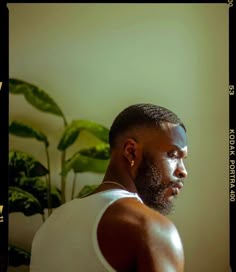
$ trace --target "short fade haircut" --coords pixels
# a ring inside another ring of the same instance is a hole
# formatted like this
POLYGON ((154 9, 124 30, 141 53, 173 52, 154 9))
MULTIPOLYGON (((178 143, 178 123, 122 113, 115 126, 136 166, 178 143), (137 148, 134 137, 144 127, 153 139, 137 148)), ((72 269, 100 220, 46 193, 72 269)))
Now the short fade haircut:
POLYGON ((110 149, 112 149, 115 145, 117 137, 132 128, 139 127, 147 127, 147 126, 159 128, 162 123, 166 122, 179 125, 183 127, 186 132, 186 129, 180 118, 174 113, 168 109, 160 106, 148 103, 142 103, 138 104, 132 105, 122 110, 114 120, 111 126, 109 133, 109 139, 110 149))

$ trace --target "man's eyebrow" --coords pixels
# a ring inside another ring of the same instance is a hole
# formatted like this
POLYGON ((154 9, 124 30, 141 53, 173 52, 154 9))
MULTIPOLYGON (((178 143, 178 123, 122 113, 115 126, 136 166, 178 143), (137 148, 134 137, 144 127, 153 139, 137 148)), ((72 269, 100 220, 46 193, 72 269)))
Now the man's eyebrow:
POLYGON ((175 148, 179 153, 184 154, 186 155, 183 157, 187 158, 187 150, 186 152, 185 147, 183 148, 182 149, 179 145, 173 144, 169 146, 171 146, 174 150, 175 148))

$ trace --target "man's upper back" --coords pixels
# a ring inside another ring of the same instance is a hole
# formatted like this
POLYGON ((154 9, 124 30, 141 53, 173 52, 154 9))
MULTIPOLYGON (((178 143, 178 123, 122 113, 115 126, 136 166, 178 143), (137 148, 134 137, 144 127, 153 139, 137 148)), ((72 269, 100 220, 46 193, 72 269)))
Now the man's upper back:
POLYGON ((97 239, 97 227, 103 214, 110 205, 117 200, 123 198, 135 198, 137 202, 141 201, 137 195, 123 190, 110 190, 98 193, 82 199, 75 199, 61 206, 53 212, 51 216, 44 223, 36 234, 33 241, 31 253, 31 258, 30 271, 34 272, 65 271, 69 272, 76 271, 92 272, 109 271, 115 271, 106 260, 100 250, 97 239))

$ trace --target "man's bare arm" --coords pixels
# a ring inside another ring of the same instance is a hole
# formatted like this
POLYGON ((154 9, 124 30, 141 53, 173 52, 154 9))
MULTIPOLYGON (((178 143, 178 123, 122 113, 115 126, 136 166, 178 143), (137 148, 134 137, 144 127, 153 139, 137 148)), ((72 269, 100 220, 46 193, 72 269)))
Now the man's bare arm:
POLYGON ((179 235, 175 227, 167 218, 143 205, 135 199, 122 199, 113 204, 105 213, 99 225, 98 232, 98 238, 101 250, 107 260, 117 271, 128 272, 132 271, 145 272, 183 272, 184 262, 184 257, 182 245, 179 235))
POLYGON ((140 244, 137 248, 138 250, 137 267, 137 271, 142 272, 184 272, 184 257, 182 244, 178 233, 174 225, 167 219, 160 215, 156 217, 148 220, 147 225, 145 228, 145 232, 142 239, 140 239, 140 244))

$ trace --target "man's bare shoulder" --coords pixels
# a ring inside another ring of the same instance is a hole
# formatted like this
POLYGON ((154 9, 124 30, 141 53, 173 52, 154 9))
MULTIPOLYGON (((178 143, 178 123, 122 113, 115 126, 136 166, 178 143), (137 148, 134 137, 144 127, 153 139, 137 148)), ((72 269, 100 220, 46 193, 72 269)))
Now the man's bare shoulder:
POLYGON ((145 205, 136 198, 123 198, 118 200, 113 204, 109 207, 104 215, 104 219, 113 221, 109 223, 113 224, 115 220, 117 225, 122 222, 130 224, 134 227, 136 225, 142 229, 147 226, 154 224, 160 225, 160 227, 164 227, 165 229, 169 227, 174 226, 172 222, 166 217, 159 213, 159 212, 152 209, 145 205))
POLYGON ((158 271, 183 271, 183 250, 181 241, 177 231, 174 225, 169 219, 158 212, 151 209, 136 199, 130 198, 126 198, 117 201, 107 209, 99 225, 99 238, 102 248, 105 249, 105 254, 109 256, 112 251, 109 245, 117 249, 116 256, 111 256, 110 262, 114 264, 115 259, 117 262, 115 268, 123 268, 120 270, 125 271, 125 266, 128 267, 128 263, 132 264, 132 267, 136 266, 135 271, 147 271, 151 272, 158 271), (122 261, 124 265, 123 267, 118 267, 122 261), (121 257, 125 255, 125 259, 121 257))

